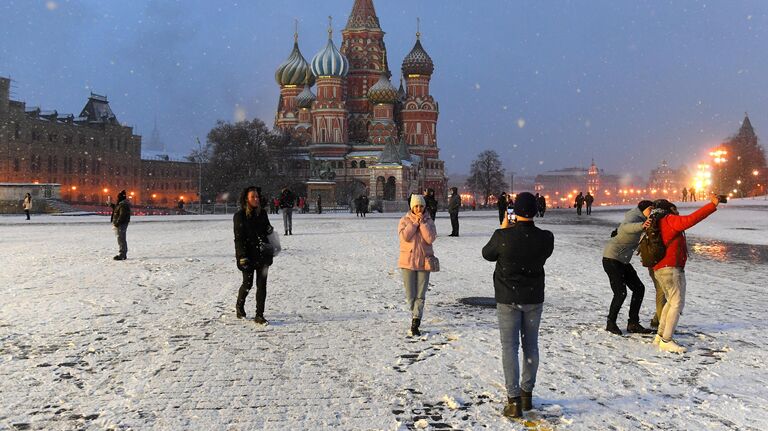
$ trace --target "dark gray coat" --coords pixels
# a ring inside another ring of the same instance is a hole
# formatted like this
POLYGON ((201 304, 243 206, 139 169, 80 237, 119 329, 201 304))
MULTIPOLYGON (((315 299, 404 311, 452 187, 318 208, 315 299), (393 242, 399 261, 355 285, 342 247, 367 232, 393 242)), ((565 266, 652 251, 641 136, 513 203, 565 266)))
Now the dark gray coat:
POLYGON ((611 238, 606 245, 604 249, 603 257, 617 260, 625 264, 629 263, 638 245, 643 232, 643 224, 646 218, 640 209, 636 207, 627 212, 623 221, 617 229, 617 235, 611 238))
POLYGON ((121 226, 126 225, 130 222, 131 212, 130 204, 126 198, 117 204, 114 208, 112 213, 111 220, 112 224, 117 227, 121 226))

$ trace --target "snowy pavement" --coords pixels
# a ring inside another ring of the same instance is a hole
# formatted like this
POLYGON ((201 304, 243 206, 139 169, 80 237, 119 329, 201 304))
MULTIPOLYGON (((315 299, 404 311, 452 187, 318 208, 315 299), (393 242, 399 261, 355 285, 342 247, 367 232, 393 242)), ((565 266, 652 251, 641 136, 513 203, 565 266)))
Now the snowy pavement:
MULTIPOLYGON (((265 327, 234 318, 234 304, 240 276, 234 264, 231 216, 135 217, 128 230, 129 260, 112 262, 117 244, 106 217, 34 217, 30 224, 13 217, 0 217, 0 429, 213 429, 348 430, 451 429, 525 429, 523 424, 506 420, 500 413, 505 398, 495 309, 462 305, 460 298, 493 296, 492 264, 481 259, 480 251, 495 227, 495 212, 462 213, 461 238, 448 238, 449 222, 444 212, 438 215, 435 249, 444 270, 431 277, 421 340, 404 337, 409 324, 397 261, 397 215, 376 215, 361 220, 351 215, 294 215, 294 235, 282 238, 284 250, 270 269, 265 327)), ((721 209, 691 233, 692 255, 687 269, 688 295, 678 339, 691 350, 682 356, 656 351, 649 338, 638 336, 615 337, 603 330, 611 292, 601 265, 602 247, 619 212, 596 207, 594 218, 578 218, 568 210, 550 211, 539 224, 555 233, 555 252, 547 264, 546 300, 540 337, 541 362, 534 400, 543 429, 697 429, 768 429, 768 372, 765 367, 768 268, 762 260, 765 240, 745 241, 758 253, 736 254, 740 247, 710 233, 738 227, 754 228, 753 238, 766 238, 768 207, 734 207, 721 209)), ((646 272, 635 263, 647 289, 641 316, 647 324, 653 310, 652 286, 646 272)), ((283 226, 279 215, 270 217, 278 232, 283 226)), ((250 296, 245 310, 252 315, 255 305, 250 296)), ((626 319, 627 299, 619 319, 626 319)))

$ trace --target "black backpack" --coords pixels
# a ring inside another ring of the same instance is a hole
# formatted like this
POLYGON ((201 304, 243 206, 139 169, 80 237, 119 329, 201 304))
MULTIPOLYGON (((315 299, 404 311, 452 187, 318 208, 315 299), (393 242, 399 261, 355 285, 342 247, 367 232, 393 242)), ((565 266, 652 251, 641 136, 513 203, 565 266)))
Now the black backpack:
POLYGON ((653 267, 659 263, 664 257, 666 253, 666 245, 663 241, 659 224, 660 220, 667 214, 651 214, 651 224, 645 231, 640 241, 637 252, 640 256, 643 267, 653 267))

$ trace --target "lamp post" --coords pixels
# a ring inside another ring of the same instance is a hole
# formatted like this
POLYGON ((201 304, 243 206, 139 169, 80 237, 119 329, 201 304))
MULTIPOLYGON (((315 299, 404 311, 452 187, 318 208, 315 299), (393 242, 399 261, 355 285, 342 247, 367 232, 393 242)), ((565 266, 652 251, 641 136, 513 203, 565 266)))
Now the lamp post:
POLYGON ((198 185, 199 215, 202 215, 202 146, 198 136, 196 138, 199 147, 198 158, 198 162, 199 172, 198 185))

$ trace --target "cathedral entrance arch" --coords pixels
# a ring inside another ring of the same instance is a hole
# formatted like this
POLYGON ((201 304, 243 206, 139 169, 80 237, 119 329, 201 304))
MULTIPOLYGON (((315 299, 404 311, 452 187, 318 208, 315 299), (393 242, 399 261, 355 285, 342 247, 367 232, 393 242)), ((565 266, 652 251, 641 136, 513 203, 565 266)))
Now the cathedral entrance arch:
POLYGON ((384 200, 391 201, 395 200, 396 190, 396 180, 394 176, 390 176, 387 180, 384 186, 384 200))

